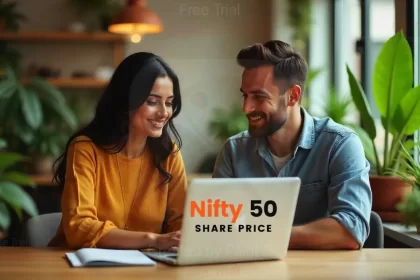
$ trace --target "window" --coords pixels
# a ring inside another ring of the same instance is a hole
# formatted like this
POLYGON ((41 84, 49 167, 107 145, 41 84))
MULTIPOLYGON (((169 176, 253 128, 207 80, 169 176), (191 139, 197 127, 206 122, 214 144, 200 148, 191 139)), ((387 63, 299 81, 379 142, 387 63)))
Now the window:
MULTIPOLYGON (((362 86, 370 103, 377 126, 377 136, 375 140, 380 158, 383 150, 385 132, 381 124, 380 116, 375 104, 372 88, 372 75, 376 59, 383 45, 389 38, 395 34, 395 9, 394 0, 331 0, 334 12, 334 37, 333 44, 334 52, 333 62, 334 60, 333 77, 333 83, 340 94, 346 95, 350 94, 350 90, 348 82, 348 75, 344 65, 348 65, 351 70, 362 86)), ((354 110, 350 119, 355 122, 359 122, 358 110, 354 110)))

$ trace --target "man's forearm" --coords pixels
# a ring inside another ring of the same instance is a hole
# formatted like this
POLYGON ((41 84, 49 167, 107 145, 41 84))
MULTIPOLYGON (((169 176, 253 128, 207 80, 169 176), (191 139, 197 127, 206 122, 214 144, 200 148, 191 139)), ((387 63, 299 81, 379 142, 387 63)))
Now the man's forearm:
POLYGON ((358 249, 359 245, 352 235, 336 220, 332 218, 326 218, 304 225, 293 227, 289 244, 289 249, 354 249, 358 249))

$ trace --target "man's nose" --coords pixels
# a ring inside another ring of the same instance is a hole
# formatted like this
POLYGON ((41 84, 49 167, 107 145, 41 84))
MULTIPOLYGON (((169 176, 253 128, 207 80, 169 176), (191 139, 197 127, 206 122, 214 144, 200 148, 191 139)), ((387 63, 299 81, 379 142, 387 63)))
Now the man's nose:
POLYGON ((246 114, 248 114, 254 111, 255 111, 255 107, 253 103, 250 99, 247 99, 243 101, 243 112, 246 114))

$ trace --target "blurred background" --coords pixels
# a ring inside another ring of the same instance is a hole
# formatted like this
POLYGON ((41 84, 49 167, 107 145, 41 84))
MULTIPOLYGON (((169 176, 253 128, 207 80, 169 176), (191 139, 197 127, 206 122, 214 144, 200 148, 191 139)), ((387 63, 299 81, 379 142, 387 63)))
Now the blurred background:
MULTIPOLYGON (((413 50, 418 47, 414 40, 416 31, 413 15, 414 1, 406 0, 169 0, 156 0, 142 1, 162 21, 163 29, 157 33, 114 34, 108 31, 109 25, 119 12, 126 8, 129 0, 0 0, 0 138, 6 141, 8 149, 26 156, 30 159, 21 166, 22 170, 32 178, 38 188, 25 190, 35 199, 40 213, 59 211, 59 193, 51 181, 52 164, 62 151, 69 135, 92 118, 94 108, 116 66, 125 57, 135 52, 150 51, 164 58, 177 73, 180 79, 183 105, 181 113, 175 122, 183 141, 182 152, 188 176, 210 176, 216 155, 225 139, 248 128, 241 110, 241 69, 236 65, 235 58, 239 50, 253 43, 276 39, 290 42, 307 60, 310 67, 307 89, 304 95, 303 105, 313 116, 324 117, 328 116, 341 123, 360 124, 360 118, 352 103, 346 67, 346 63, 365 90, 367 99, 374 106, 371 88, 373 66, 382 45, 398 31, 403 30, 413 50)), ((11 228, 9 236, 19 235, 19 230, 11 228)), ((378 145, 384 141, 378 128, 378 145)), ((374 114, 380 119, 375 109, 374 114)))

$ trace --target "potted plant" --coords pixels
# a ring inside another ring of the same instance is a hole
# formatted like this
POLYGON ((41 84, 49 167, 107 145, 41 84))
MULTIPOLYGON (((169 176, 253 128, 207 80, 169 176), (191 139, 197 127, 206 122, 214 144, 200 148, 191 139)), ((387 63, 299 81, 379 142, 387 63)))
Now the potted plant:
POLYGON ((420 233, 420 167, 413 158, 412 154, 408 150, 402 144, 400 153, 402 166, 401 166, 403 171, 397 170, 396 172, 396 176, 403 180, 408 184, 412 186, 413 190, 404 198, 403 202, 397 203, 397 208, 400 212, 402 216, 402 223, 406 226, 415 225, 417 229, 417 233, 420 233))
POLYGON ((0 31, 11 30, 11 31, 15 31, 19 30, 20 26, 20 23, 25 21, 27 20, 26 16, 16 11, 17 4, 16 2, 12 2, 4 3, 3 0, 0 0, 0 31))
MULTIPOLYGON (((73 112, 69 107, 62 93, 56 88, 43 79, 38 77, 34 77, 24 80, 17 78, 15 73, 9 67, 5 69, 5 74, 0 81, 0 134, 12 144, 11 148, 15 151, 25 151, 25 153, 33 153, 34 156, 39 152, 44 155, 49 154, 54 151, 58 140, 52 136, 52 133, 59 135, 63 133, 63 129, 67 129, 72 131, 77 128, 77 119, 73 112), (46 134, 47 129, 50 129, 49 134, 46 134), (53 128, 55 132, 51 131, 53 128)), ((38 165, 35 160, 32 165, 38 165)))
MULTIPOLYGON (((223 143, 225 141, 230 137, 248 129, 248 121, 245 115, 242 110, 241 106, 234 106, 229 110, 218 108, 214 109, 214 115, 213 119, 209 122, 209 128, 210 132, 214 135, 217 140, 223 143)), ((217 157, 217 153, 213 153, 215 154, 211 154, 204 159, 199 168, 198 173, 204 173, 208 174, 213 172, 214 165, 217 157)))
POLYGON ((347 70, 352 98, 360 114, 362 126, 370 140, 370 145, 365 145, 365 149, 374 154, 374 159, 371 163, 373 173, 370 177, 373 199, 372 210, 378 213, 384 221, 401 221, 401 216, 396 207, 406 193, 411 192, 412 187, 395 175, 399 165, 399 155, 400 143, 405 143, 409 136, 420 128, 420 86, 413 87, 413 59, 410 47, 402 31, 398 32, 384 44, 375 63, 373 74, 373 97, 381 118, 381 124, 385 132, 383 147, 383 159, 379 158, 377 142, 375 142, 377 132, 371 108, 367 100, 363 89, 347 65, 347 70))
POLYGON ((7 146, 6 140, 0 139, 0 239, 4 238, 11 222, 10 214, 10 210, 14 211, 21 221, 23 216, 23 211, 32 216, 39 215, 35 204, 31 197, 21 188, 21 185, 29 186, 33 187, 34 185, 33 181, 26 175, 11 169, 15 164, 27 160, 24 156, 16 153, 7 152, 5 149, 7 146))

